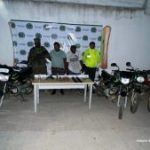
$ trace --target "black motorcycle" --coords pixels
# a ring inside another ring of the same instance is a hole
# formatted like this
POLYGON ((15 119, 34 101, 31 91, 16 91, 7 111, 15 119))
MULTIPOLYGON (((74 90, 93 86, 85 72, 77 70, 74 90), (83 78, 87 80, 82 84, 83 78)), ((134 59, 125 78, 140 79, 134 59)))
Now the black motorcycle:
POLYGON ((28 94, 32 93, 33 89, 31 78, 32 72, 32 68, 27 66, 25 61, 23 61, 16 65, 17 66, 12 67, 5 65, 0 65, 0 85, 1 89, 0 92, 1 106, 3 101, 3 100, 6 94, 8 93, 15 96, 21 96, 23 101, 24 99, 24 95, 28 95, 28 94), (22 67, 19 65, 24 64, 24 66, 22 67))
POLYGON ((130 91, 132 88, 131 84, 133 80, 133 73, 129 71, 122 71, 120 70, 118 65, 115 63, 110 64, 112 65, 110 66, 115 67, 117 68, 115 72, 114 71, 114 76, 116 79, 116 83, 117 93, 116 91, 117 97, 117 105, 119 109, 118 118, 121 119, 122 119, 123 115, 123 112, 127 105, 129 95, 130 91))
POLYGON ((2 106, 6 91, 7 86, 7 82, 8 82, 10 75, 9 77, 10 70, 11 69, 7 68, 7 66, 0 65, 0 108, 2 106))
POLYGON ((102 70, 101 73, 100 78, 99 76, 99 81, 96 88, 97 94, 99 96, 104 96, 109 99, 110 99, 113 103, 114 99, 116 99, 116 91, 117 93, 116 88, 116 79, 114 75, 113 74, 113 70, 112 73, 108 73, 106 70, 102 70))
POLYGON ((136 69, 132 66, 130 62, 127 62, 126 65, 128 67, 127 70, 131 71, 133 74, 132 86, 131 95, 130 110, 133 114, 134 113, 137 111, 139 104, 141 96, 144 92, 144 84, 147 76, 146 71, 142 70, 136 69))

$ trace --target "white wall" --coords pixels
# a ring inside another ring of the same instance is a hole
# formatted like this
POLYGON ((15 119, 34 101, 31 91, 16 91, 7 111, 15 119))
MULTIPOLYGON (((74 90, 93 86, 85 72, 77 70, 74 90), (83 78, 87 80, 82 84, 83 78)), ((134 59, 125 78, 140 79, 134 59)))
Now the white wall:
POLYGON ((105 8, 89 6, 77 5, 60 4, 56 3, 28 2, 21 2, 13 1, 15 2, 7 1, 0 1, 0 41, 1 45, 0 52, 0 63, 12 65, 13 63, 13 51, 11 39, 11 34, 9 28, 8 23, 11 19, 26 20, 37 21, 69 23, 78 24, 85 24, 102 25, 104 26, 109 24, 112 28, 109 47, 109 67, 111 62, 117 62, 122 68, 126 61, 131 61, 134 66, 144 69, 150 69, 150 58, 149 60, 150 52, 150 41, 149 43, 150 35, 150 16, 146 16, 142 11, 117 11, 111 8, 105 8))

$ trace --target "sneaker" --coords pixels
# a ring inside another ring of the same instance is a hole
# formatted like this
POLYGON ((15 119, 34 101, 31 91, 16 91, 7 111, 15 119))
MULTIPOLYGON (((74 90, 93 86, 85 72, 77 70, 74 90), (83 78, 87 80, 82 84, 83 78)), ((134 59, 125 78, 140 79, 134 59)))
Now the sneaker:
POLYGON ((97 92, 93 89, 92 92, 94 94, 97 92))
POLYGON ((61 89, 60 90, 61 95, 64 95, 64 91, 65 90, 61 89))
POLYGON ((52 95, 56 94, 56 90, 53 90, 51 94, 52 95))

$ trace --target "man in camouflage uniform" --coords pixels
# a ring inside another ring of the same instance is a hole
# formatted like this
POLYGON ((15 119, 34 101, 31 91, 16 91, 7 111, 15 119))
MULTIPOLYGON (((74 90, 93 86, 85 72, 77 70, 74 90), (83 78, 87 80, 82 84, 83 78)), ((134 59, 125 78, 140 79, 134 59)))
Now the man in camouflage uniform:
POLYGON ((47 74, 46 58, 50 59, 50 55, 49 54, 45 47, 41 46, 41 42, 40 38, 34 38, 34 40, 35 46, 30 49, 28 57, 28 63, 30 67, 31 65, 32 69, 33 75, 36 74, 47 74))

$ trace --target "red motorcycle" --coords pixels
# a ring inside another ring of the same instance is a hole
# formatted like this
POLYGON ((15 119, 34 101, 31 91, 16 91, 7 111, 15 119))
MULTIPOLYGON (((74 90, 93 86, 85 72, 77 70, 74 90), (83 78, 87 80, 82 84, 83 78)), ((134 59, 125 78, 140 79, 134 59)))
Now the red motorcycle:
POLYGON ((147 109, 150 113, 150 70, 148 70, 147 73, 147 81, 146 79, 145 84, 148 88, 148 96, 147 105, 147 109))

